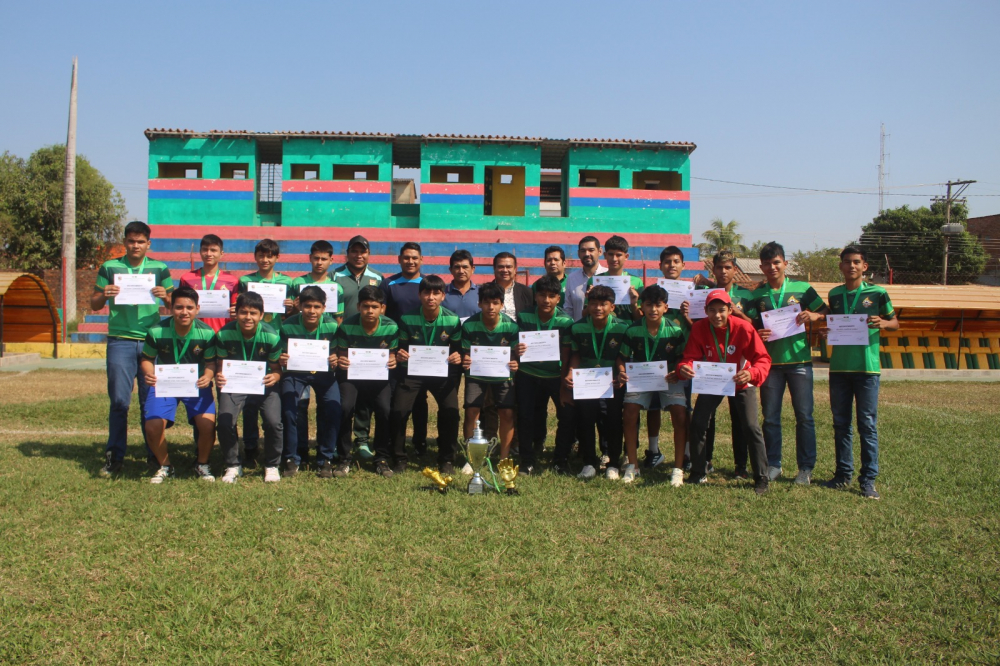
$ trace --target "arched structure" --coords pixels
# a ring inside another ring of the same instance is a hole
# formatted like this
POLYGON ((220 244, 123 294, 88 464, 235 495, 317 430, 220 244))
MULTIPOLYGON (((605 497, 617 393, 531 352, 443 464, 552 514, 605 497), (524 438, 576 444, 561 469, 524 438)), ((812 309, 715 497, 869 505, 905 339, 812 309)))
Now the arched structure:
POLYGON ((3 344, 17 342, 51 343, 53 347, 53 359, 58 356, 58 343, 61 339, 60 320, 56 305, 51 293, 43 280, 33 274, 14 272, 0 272, 0 356, 3 356, 3 344))

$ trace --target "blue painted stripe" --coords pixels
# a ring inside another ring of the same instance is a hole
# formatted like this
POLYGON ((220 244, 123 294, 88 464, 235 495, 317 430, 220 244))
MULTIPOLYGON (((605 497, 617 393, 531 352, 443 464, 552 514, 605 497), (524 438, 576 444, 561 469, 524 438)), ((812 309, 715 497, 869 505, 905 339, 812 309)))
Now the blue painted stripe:
POLYGON ((525 196, 525 206, 540 206, 540 196, 525 196))
POLYGON ((686 210, 690 208, 690 201, 664 200, 636 199, 614 198, 582 197, 570 197, 570 206, 595 207, 634 208, 644 209, 648 208, 686 210))
POLYGON ((390 202, 391 195, 387 193, 361 193, 339 192, 283 192, 282 197, 284 202, 297 201, 325 201, 348 202, 363 202, 386 203, 390 202))
POLYGON ((467 195, 445 194, 423 194, 420 199, 420 203, 425 204, 462 204, 481 205, 485 202, 483 195, 467 195))
POLYGON ((183 199, 206 200, 226 200, 253 201, 254 197, 254 192, 232 191, 188 190, 151 190, 147 191, 149 199, 183 199))

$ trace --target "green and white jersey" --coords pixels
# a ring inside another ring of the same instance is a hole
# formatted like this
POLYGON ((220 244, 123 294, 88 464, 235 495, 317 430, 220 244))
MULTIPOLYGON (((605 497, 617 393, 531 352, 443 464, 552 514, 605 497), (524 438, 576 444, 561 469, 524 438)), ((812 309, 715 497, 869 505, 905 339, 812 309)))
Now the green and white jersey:
POLYGON ((571 327, 569 337, 571 350, 579 355, 580 368, 613 367, 623 344, 625 333, 630 326, 632 322, 622 320, 612 315, 608 319, 603 329, 596 329, 591 318, 587 317, 578 321, 571 327))
MULTIPOLYGON (((558 303, 558 308, 563 308, 565 303, 566 293, 566 284, 567 276, 565 272, 563 277, 560 281, 560 286, 561 290, 560 295, 560 299, 558 303)), ((533 295, 538 292, 536 290, 537 281, 531 285, 532 293, 533 295)))
POLYGON ((270 325, 260 322, 253 338, 246 339, 238 327, 238 322, 234 320, 224 326, 216 335, 216 357, 220 359, 255 361, 277 363, 281 354, 281 347, 279 334, 270 325))
POLYGON ((162 365, 177 364, 197 364, 199 376, 204 373, 206 361, 211 361, 216 357, 215 340, 215 333, 213 329, 199 320, 194 321, 187 335, 182 336, 175 330, 172 316, 151 327, 145 337, 142 353, 143 357, 162 365))
POLYGON ((345 319, 342 325, 338 328, 335 339, 338 353, 344 353, 351 348, 383 349, 394 350, 398 348, 399 330, 397 324, 385 315, 381 316, 377 327, 371 334, 365 333, 361 320, 360 312, 345 319))
POLYGON ((319 282, 315 281, 311 273, 308 273, 293 280, 290 292, 290 298, 294 299, 298 298, 303 288, 310 285, 320 284, 327 285, 335 285, 337 290, 337 307, 331 310, 328 301, 325 313, 337 317, 342 317, 344 314, 344 289, 342 285, 331 278, 327 275, 319 282))
MULTIPOLYGON (((885 289, 880 286, 863 283, 858 290, 847 291, 846 285, 840 285, 832 289, 829 294, 830 314, 863 314, 890 319, 895 316, 893 306, 885 289)), ((844 372, 880 374, 879 337, 879 329, 869 329, 869 342, 867 346, 856 345, 834 346, 830 348, 830 372, 844 372)))
MULTIPOLYGON (((761 313, 767 311, 799 303, 803 310, 815 311, 823 307, 824 303, 815 290, 806 282, 792 280, 786 277, 779 289, 773 289, 765 282, 759 288, 752 292, 752 312, 744 312, 753 319, 756 327, 762 329, 761 313)), ((808 340, 808 331, 778 340, 765 342, 765 346, 772 360, 772 365, 784 365, 811 364, 812 358, 808 340)))
MULTIPOLYGON (((482 311, 468 318, 462 327, 461 338, 462 351, 469 353, 472 346, 508 346, 512 348, 511 359, 516 358, 516 351, 519 329, 517 323, 505 314, 501 313, 498 322, 492 330, 488 329, 482 318, 482 311)), ((501 383, 509 379, 494 377, 479 377, 471 375, 469 370, 465 372, 467 377, 485 383, 501 383)))
MULTIPOLYGON (((281 348, 282 353, 288 353, 289 340, 299 339, 310 340, 326 340, 330 343, 329 348, 331 355, 336 350, 336 334, 339 327, 332 315, 324 312, 316 329, 310 332, 306 328, 300 313, 285 319, 280 330, 281 348)), ((304 375, 312 373, 304 371, 286 371, 287 373, 304 375)))
MULTIPOLYGON (((574 323, 572 319, 561 309, 557 308, 548 322, 542 323, 537 313, 537 307, 519 314, 517 320, 519 332, 550 331, 558 335, 560 348, 569 346, 569 332, 574 323)), ((527 363, 519 363, 518 371, 538 378, 556 378, 561 376, 561 361, 539 361, 527 363)))
MULTIPOLYGON (((291 277, 274 271, 269 279, 264 279, 258 271, 251 274, 241 276, 237 284, 237 294, 249 292, 248 284, 257 282, 282 284, 286 285, 286 298, 292 299, 293 281, 291 277)), ((276 329, 280 328, 284 315, 273 313, 264 313, 262 321, 273 326, 276 329)))
POLYGON ((686 323, 679 315, 665 315, 661 321, 658 331, 651 336, 648 331, 645 317, 632 325, 626 330, 619 353, 626 361, 641 362, 667 361, 671 370, 682 357, 689 333, 686 323))
MULTIPOLYGON (((145 339, 148 329, 160 322, 159 305, 117 305, 112 297, 108 302, 109 315, 108 326, 108 336, 140 340, 145 339)), ((134 269, 125 257, 104 262, 99 269, 94 291, 103 293, 105 287, 110 284, 114 284, 114 275, 119 274, 151 274, 155 276, 155 285, 164 287, 169 294, 174 288, 169 269, 165 263, 147 257, 134 269)))
MULTIPOLYGON (((453 312, 441 306, 436 320, 428 321, 422 312, 422 308, 418 308, 401 316, 399 326, 399 348, 408 350, 410 345, 449 347, 449 354, 461 350, 461 341, 462 323, 460 318, 453 312)), ((407 362, 399 362, 401 368, 407 368, 407 362)), ((449 366, 449 370, 457 369, 461 366, 449 366)))
MULTIPOLYGON (((616 305, 614 311, 614 316, 629 322, 633 321, 633 307, 630 303, 616 305)), ((638 277, 634 276, 626 272, 622 273, 630 278, 630 286, 636 290, 641 296, 644 286, 642 279, 638 277)), ((594 277, 588 279, 585 288, 585 295, 593 285, 594 277)), ((611 277, 607 272, 598 277, 611 277)), ((585 296, 584 307, 588 304, 585 296)), ((639 302, 641 305, 641 297, 639 302)))

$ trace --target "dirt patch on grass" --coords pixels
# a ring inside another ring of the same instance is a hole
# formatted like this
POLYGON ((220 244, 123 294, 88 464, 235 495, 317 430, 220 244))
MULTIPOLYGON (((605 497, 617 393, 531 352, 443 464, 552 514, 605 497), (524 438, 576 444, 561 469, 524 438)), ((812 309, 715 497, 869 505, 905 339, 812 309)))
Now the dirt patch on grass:
POLYGON ((107 389, 106 372, 96 370, 92 371, 80 370, 69 371, 51 370, 36 370, 28 373, 0 373, 0 402, 7 404, 23 404, 50 400, 69 399, 86 395, 106 393, 107 389))

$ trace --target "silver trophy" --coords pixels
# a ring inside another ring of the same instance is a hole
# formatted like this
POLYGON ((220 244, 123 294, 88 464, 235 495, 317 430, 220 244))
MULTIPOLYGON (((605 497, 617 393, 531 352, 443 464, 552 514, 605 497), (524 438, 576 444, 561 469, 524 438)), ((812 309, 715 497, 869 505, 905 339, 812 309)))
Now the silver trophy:
POLYGON ((473 435, 469 440, 459 440, 465 451, 467 459, 474 472, 471 480, 468 485, 468 494, 483 494, 487 486, 480 473, 481 468, 488 457, 492 454, 499 442, 498 437, 488 441, 484 436, 480 427, 480 423, 477 419, 473 435))

